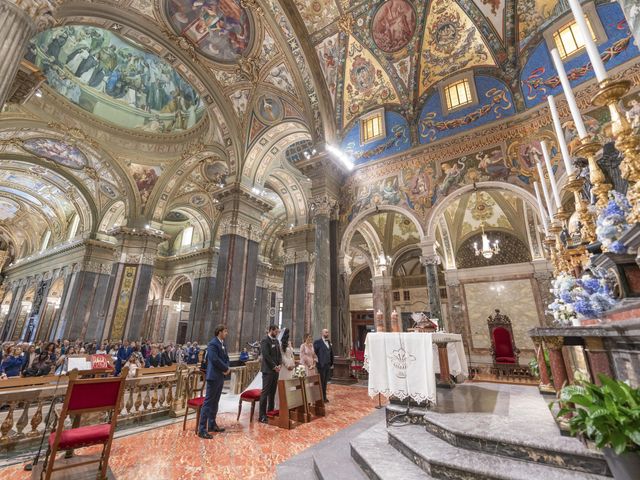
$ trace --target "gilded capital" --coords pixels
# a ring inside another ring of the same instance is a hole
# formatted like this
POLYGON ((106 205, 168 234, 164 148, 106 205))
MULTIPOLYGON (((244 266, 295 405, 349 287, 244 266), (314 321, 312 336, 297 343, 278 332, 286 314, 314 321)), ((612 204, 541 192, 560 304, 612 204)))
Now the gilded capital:
POLYGON ((29 16, 33 21, 37 30, 40 31, 44 30, 53 26, 55 22, 54 15, 56 9, 61 2, 61 0, 0 0, 0 3, 7 2, 17 7, 29 16))
POLYGON ((561 350, 563 346, 564 340, 564 338, 560 336, 550 336, 548 337, 544 337, 544 343, 549 350, 561 350))

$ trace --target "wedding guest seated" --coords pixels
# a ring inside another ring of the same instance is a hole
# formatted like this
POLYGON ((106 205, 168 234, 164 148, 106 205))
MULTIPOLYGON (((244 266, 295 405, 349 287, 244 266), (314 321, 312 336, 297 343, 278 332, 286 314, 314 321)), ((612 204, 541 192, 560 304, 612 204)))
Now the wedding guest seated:
POLYGON ((165 366, 162 356, 157 346, 153 345, 151 348, 151 352, 149 356, 146 360, 145 365, 146 368, 157 367, 165 366))
POLYGON ((51 342, 50 342, 46 345, 45 349, 45 353, 46 352, 49 354, 51 362, 54 363, 57 361, 57 357, 62 353, 62 347, 57 347, 55 343, 51 342))
POLYGON ((240 362, 242 362, 243 366, 249 359, 249 353, 248 353, 246 348, 243 348, 239 358, 240 362))
POLYGON ((24 376, 27 377, 40 376, 44 376, 50 374, 52 367, 52 363, 50 357, 46 351, 42 351, 36 358, 32 364, 31 367, 24 371, 24 376))
POLYGON ((161 347, 161 361, 162 365, 160 366, 170 366, 174 363, 175 359, 175 357, 172 358, 171 347, 161 347))
POLYGON ((5 353, 4 359, 0 365, 0 373, 4 373, 8 377, 16 377, 20 375, 20 371, 22 366, 22 351, 20 347, 12 347, 9 352, 5 353))
POLYGON ((26 370, 30 368, 36 359, 37 355, 36 350, 36 345, 30 345, 24 353, 23 356, 23 361, 21 371, 23 375, 26 370))
POLYGON ((194 365, 198 363, 198 358, 200 350, 198 344, 194 342, 189 350, 187 360, 187 364, 194 365))
POLYGON ((140 352, 134 352, 129 358, 125 364, 125 366, 129 368, 127 378, 132 378, 136 377, 138 369, 145 366, 145 362, 140 352))

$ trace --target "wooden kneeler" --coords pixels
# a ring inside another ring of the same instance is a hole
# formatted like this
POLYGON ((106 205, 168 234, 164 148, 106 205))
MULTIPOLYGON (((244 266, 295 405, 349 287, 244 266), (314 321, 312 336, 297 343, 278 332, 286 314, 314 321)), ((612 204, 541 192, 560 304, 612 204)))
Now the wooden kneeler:
POLYGON ((310 416, 321 417, 326 415, 325 405, 324 404, 320 377, 318 374, 306 377, 304 382, 305 386, 305 403, 307 407, 307 415, 310 416))
POLYGON ((278 387, 279 409, 267 412, 268 424, 280 427, 281 428, 290 429, 294 427, 296 423, 304 422, 306 407, 303 388, 301 379, 296 378, 285 380, 279 380, 278 387))

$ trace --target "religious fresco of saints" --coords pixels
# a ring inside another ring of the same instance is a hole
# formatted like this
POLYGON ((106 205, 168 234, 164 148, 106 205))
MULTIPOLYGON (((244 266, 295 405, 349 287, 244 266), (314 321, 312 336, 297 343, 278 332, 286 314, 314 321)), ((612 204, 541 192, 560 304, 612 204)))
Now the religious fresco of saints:
POLYGON ((240 4, 240 0, 168 0, 167 5, 167 11, 170 22, 176 31, 192 42, 201 52, 213 60, 220 62, 227 63, 235 61, 250 48, 253 32, 251 20, 248 12, 240 4))
POLYGON ((162 168, 136 164, 131 164, 130 166, 131 172, 140 194, 142 204, 145 205, 148 200, 161 172, 162 168))
POLYGON ((23 148, 39 157, 48 159, 62 166, 77 170, 81 170, 87 166, 87 159, 83 152, 76 147, 61 141, 47 138, 35 138, 24 141, 23 148))
POLYGON ((416 14, 412 5, 406 0, 389 0, 380 6, 373 19, 372 24, 371 31, 374 42, 383 51, 389 53, 393 53, 398 51, 405 47, 410 41, 415 31, 416 25, 416 14))

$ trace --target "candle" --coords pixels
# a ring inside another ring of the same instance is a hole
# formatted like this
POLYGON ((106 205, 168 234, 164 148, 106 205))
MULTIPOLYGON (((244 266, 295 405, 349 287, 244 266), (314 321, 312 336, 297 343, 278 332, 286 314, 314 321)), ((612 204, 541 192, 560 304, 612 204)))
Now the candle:
POLYGON ((548 173, 552 190, 553 195, 557 209, 561 208, 561 202, 557 184, 554 173, 552 169, 550 158, 547 146, 545 140, 541 141, 541 146, 546 168, 548 173))
POLYGON ((564 91, 573 120, 580 139, 583 139, 587 137, 587 132, 582 119, 581 114, 576 102, 567 76, 561 59, 558 50, 555 48, 551 50, 552 58, 564 91))
POLYGON ((547 207, 549 219, 552 219, 554 214, 553 209, 545 179, 544 172, 543 172, 541 163, 537 161, 537 167, 543 192, 547 207))
POLYGON ((550 95, 547 97, 553 122, 556 135, 562 156, 563 161, 567 175, 570 176, 574 173, 575 169, 571 161, 571 157, 566 142, 559 115, 557 109, 554 96, 550 95))
POLYGON ((540 216, 543 226, 546 235, 548 235, 548 224, 545 211, 544 210, 542 202, 538 185, 538 182, 534 182, 534 188, 538 205, 539 210, 540 212, 540 216))
POLYGON ((606 70, 597 47, 594 41, 583 11, 580 4, 579 0, 567 0, 571 9, 582 38, 598 82, 602 82, 608 78, 606 70))

